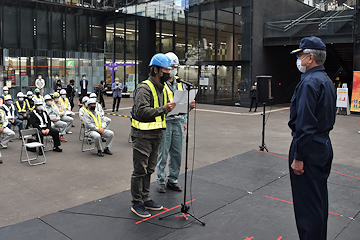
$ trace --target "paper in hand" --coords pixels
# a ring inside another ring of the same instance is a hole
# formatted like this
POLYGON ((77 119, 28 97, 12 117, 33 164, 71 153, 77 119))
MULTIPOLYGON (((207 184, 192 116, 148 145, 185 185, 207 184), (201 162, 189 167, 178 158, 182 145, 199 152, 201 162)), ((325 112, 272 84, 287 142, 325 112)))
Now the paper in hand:
POLYGON ((190 90, 189 103, 187 100, 188 96, 187 95, 187 91, 175 91, 174 95, 173 102, 176 102, 176 105, 174 109, 166 115, 169 116, 176 115, 180 113, 187 113, 187 110, 188 104, 192 102, 195 98, 198 90, 196 89, 192 89, 190 90))

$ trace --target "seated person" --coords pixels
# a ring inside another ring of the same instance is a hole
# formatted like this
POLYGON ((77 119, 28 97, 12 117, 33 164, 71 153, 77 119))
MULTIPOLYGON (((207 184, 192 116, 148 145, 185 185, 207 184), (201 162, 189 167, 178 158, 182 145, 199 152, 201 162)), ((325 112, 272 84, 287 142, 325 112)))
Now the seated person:
POLYGON ((60 92, 60 98, 59 98, 61 102, 64 106, 64 107, 66 110, 66 115, 71 116, 71 117, 75 116, 75 113, 71 111, 71 107, 69 99, 67 98, 67 94, 65 89, 62 89, 60 92))
POLYGON ((99 112, 99 113, 104 120, 104 121, 106 125, 106 129, 109 129, 109 127, 111 123, 111 118, 104 116, 104 111, 101 105, 101 104, 96 101, 97 99, 97 95, 95 93, 91 93, 90 95, 90 99, 91 98, 95 99, 96 103, 96 111, 99 112))
POLYGON ((14 100, 13 97, 9 94, 9 90, 7 86, 4 86, 3 89, 3 94, 1 96, 1 104, 0 106, 4 104, 5 100, 4 102, 4 99, 6 95, 10 95, 10 96, 13 104, 14 100))
POLYGON ((73 118, 67 115, 67 111, 64 106, 60 100, 60 94, 57 92, 55 92, 53 96, 54 99, 53 104, 55 108, 56 110, 57 108, 59 115, 60 113, 60 120, 67 123, 66 133, 69 134, 73 133, 70 130, 72 126, 72 124, 74 120, 73 118))
POLYGON ((86 104, 89 99, 90 98, 86 96, 82 98, 82 106, 79 110, 79 117, 82 123, 83 123, 83 116, 85 112, 86 110, 87 112, 87 106, 86 104))
POLYGON ((35 92, 35 96, 33 98, 34 102, 36 98, 37 99, 41 99, 39 100, 43 101, 43 96, 40 94, 41 92, 42 91, 38 88, 36 88, 34 92, 35 92))
POLYGON ((27 94, 27 99, 26 97, 25 101, 30 112, 35 109, 33 98, 33 93, 30 91, 28 91, 27 94))
MULTIPOLYGON (((54 144, 53 151, 58 152, 62 152, 62 149, 59 148, 60 144, 60 142, 59 131, 51 127, 51 121, 49 116, 46 111, 44 111, 43 101, 39 99, 34 100, 35 106, 35 110, 30 113, 30 124, 33 128, 37 128, 39 130, 39 134, 41 139, 41 142, 43 142, 43 136, 47 136, 48 135, 52 136, 54 144)), ((39 155, 41 155, 43 151, 39 150, 39 155)))
POLYGON ((15 133, 9 128, 8 127, 8 120, 6 117, 5 113, 1 108, 0 111, 0 133, 4 134, 5 136, 2 140, 1 138, 0 146, 4 149, 8 148, 7 147, 7 143, 14 137, 15 133))
POLYGON ((87 103, 89 109, 85 111, 83 118, 83 122, 85 126, 85 135, 94 139, 95 140, 95 144, 98 150, 98 151, 97 155, 100 157, 104 157, 103 152, 107 154, 112 155, 112 153, 109 149, 112 145, 112 143, 114 135, 113 131, 106 129, 105 130, 106 126, 101 117, 99 113, 95 110, 96 106, 96 102, 95 99, 89 99, 87 103), (102 147, 101 138, 106 138, 106 143, 105 148, 102 152, 102 147))
POLYGON ((66 133, 66 131, 67 123, 60 120, 60 114, 59 114, 57 109, 54 107, 52 101, 53 103, 52 97, 48 94, 44 96, 45 104, 45 109, 44 109, 48 114, 50 118, 51 122, 51 127, 59 129, 60 135, 60 140, 64 142, 68 142, 67 141, 64 137, 64 136, 66 133))
POLYGON ((4 98, 4 103, 1 107, 4 111, 5 112, 5 116, 9 122, 7 126, 11 129, 12 126, 18 126, 19 130, 19 133, 23 128, 23 122, 19 119, 17 110, 12 103, 11 97, 10 95, 6 95, 4 98))
POLYGON ((20 120, 27 120, 28 118, 28 112, 29 110, 27 105, 25 101, 24 100, 24 94, 21 92, 20 91, 17 95, 18 100, 16 101, 16 105, 18 112, 18 116, 20 120))

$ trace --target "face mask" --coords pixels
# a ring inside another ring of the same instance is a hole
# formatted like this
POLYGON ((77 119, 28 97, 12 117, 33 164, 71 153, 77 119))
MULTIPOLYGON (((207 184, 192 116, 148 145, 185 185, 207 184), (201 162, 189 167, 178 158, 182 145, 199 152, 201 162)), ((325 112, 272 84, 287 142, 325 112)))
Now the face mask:
POLYGON ((257 86, 257 83, 255 81, 254 85, 257 86))
POLYGON ((177 75, 177 68, 174 68, 170 70, 170 76, 171 78, 177 75))
POLYGON ((95 110, 95 106, 91 106, 89 109, 93 111, 95 110))
POLYGON ((38 79, 42 79, 42 77, 40 76, 38 76, 38 79))
POLYGON ((55 102, 59 102, 59 98, 55 98, 54 100, 55 102))
POLYGON ((170 73, 164 73, 163 71, 163 75, 164 76, 160 77, 160 81, 163 85, 170 77, 170 73))
POLYGON ((51 101, 46 101, 46 105, 51 106, 51 101))
POLYGON ((7 105, 11 105, 11 100, 7 100, 6 103, 7 105))
POLYGON ((66 95, 61 95, 61 96, 64 100, 66 97, 66 95))
POLYGON ((4 91, 3 91, 6 96, 8 93, 8 91, 6 90, 4 91))
POLYGON ((37 110, 40 111, 44 110, 43 109, 43 106, 37 106, 37 110))
POLYGON ((30 100, 34 97, 31 95, 27 97, 29 98, 27 99, 31 99, 30 100))
POLYGON ((60 78, 59 77, 55 77, 56 80, 60 78))
POLYGON ((20 98, 17 100, 22 101, 24 100, 24 98, 20 98))
POLYGON ((85 80, 85 77, 81 78, 84 80, 85 80))
POLYGON ((301 73, 305 73, 306 72, 306 68, 309 64, 309 62, 306 66, 302 66, 301 64, 304 59, 310 55, 307 55, 301 59, 297 59, 297 60, 296 64, 298 69, 301 73))

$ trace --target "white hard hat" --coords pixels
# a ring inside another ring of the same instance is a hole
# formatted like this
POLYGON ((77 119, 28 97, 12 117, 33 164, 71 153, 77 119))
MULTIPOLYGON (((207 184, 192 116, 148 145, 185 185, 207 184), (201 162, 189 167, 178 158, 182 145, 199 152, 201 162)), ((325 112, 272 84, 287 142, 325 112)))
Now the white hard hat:
POLYGON ((44 100, 51 100, 53 98, 48 94, 44 96, 44 100))
POLYGON ((179 60, 177 56, 177 55, 172 52, 169 52, 165 54, 166 56, 170 58, 171 64, 171 66, 177 66, 175 67, 179 66, 179 60))
POLYGON ((8 91, 9 90, 7 86, 4 86, 3 89, 3 91, 8 91))
POLYGON ((22 92, 18 92, 17 95, 18 99, 20 97, 24 97, 24 94, 22 92))
POLYGON ((11 100, 12 99, 10 95, 6 95, 4 98, 4 101, 11 100))
POLYGON ((90 98, 86 96, 82 98, 82 103, 86 103, 89 99, 90 98))
POLYGON ((92 98, 90 98, 86 103, 87 107, 89 104, 96 103, 96 100, 92 98))
POLYGON ((90 98, 96 98, 97 97, 96 93, 91 93, 90 96, 90 98))
POLYGON ((43 101, 40 99, 38 98, 34 100, 34 105, 43 105, 43 101))
POLYGON ((62 95, 66 94, 66 90, 65 89, 61 89, 60 94, 62 95))
POLYGON ((27 94, 27 96, 32 95, 33 95, 33 92, 32 91, 28 91, 27 94))

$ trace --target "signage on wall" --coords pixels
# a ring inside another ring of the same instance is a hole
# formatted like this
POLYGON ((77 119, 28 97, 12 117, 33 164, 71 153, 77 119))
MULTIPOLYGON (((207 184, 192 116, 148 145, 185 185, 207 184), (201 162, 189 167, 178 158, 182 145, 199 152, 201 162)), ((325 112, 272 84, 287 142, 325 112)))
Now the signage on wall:
POLYGON ((8 70, 7 73, 7 79, 9 82, 10 80, 12 84, 15 84, 15 70, 8 70))
POLYGON ((74 67, 74 61, 66 61, 66 66, 69 67, 74 67))

